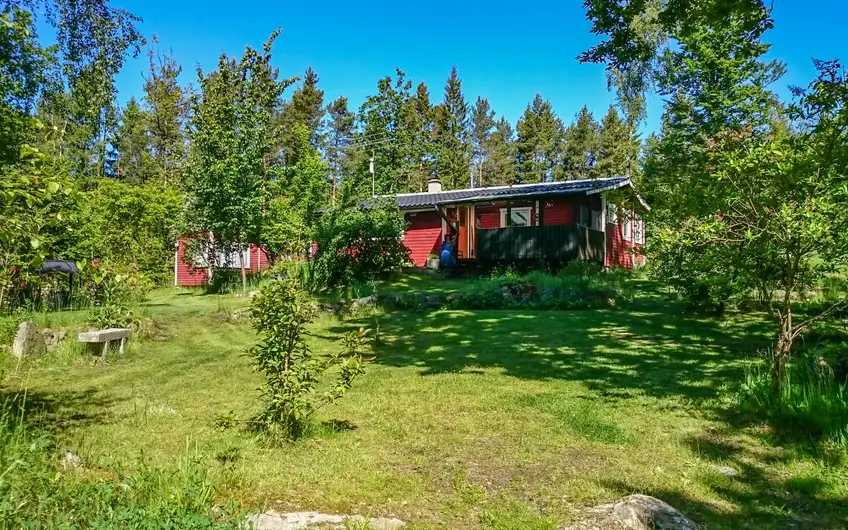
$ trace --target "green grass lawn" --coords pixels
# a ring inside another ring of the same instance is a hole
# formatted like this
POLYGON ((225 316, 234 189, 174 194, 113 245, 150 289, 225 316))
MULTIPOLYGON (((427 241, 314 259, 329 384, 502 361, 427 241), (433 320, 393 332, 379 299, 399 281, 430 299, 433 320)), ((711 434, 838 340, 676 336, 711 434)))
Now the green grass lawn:
MULTIPOLYGON (((731 396, 746 362, 770 340, 761 316, 732 315, 722 320, 688 315, 645 282, 637 284, 646 294, 627 309, 579 311, 404 311, 343 320, 323 315, 312 328, 311 345, 318 351, 340 348, 341 333, 362 326, 380 330, 367 371, 338 405, 321 411, 315 435, 291 445, 270 448, 244 429, 217 429, 215 418, 232 410, 243 419, 257 411, 259 378, 243 354, 255 337, 247 322, 232 320, 232 309, 247 305, 246 299, 169 290, 155 293, 139 310, 158 324, 154 338, 132 343, 126 359, 94 366, 81 354, 8 367, 5 393, 26 391, 28 407, 57 432, 59 445, 77 450, 92 468, 118 463, 131 468, 143 459, 159 466, 175 466, 187 451, 200 456, 220 484, 220 498, 235 497, 247 509, 309 510, 396 516, 410 522, 413 529, 549 529, 578 516, 583 508, 636 492, 658 496, 708 528, 840 528, 848 526, 848 478, 844 455, 776 439, 767 427, 737 413, 731 396), (716 466, 731 466, 739 475, 730 478, 716 471, 716 466)), ((379 289, 454 289, 461 280, 407 277, 379 289)))

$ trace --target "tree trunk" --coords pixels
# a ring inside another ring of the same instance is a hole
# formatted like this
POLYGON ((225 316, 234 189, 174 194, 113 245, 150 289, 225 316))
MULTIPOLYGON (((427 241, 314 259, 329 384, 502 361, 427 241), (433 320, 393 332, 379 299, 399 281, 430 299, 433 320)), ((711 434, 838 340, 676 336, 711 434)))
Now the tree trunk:
POLYGON ((779 395, 786 373, 787 365, 791 355, 791 351, 794 338, 794 331, 792 321, 792 314, 791 309, 787 308, 785 313, 780 313, 780 331, 773 359, 771 377, 771 385, 772 395, 775 397, 779 395))
POLYGON ((239 259, 241 272, 243 292, 247 292, 247 282, 245 265, 244 260, 244 254, 241 243, 239 240, 238 245, 239 259))

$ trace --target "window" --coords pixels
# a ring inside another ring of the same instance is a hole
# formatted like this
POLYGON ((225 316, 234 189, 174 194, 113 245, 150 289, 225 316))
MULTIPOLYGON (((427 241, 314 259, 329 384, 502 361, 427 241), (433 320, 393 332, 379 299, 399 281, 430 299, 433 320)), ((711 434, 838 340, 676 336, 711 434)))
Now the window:
POLYGON ((622 227, 623 239, 626 241, 632 241, 632 223, 633 221, 632 216, 626 212, 623 216, 622 223, 622 227))
POLYGON ((645 244, 645 227, 644 222, 639 216, 635 216, 633 221, 634 233, 634 242, 638 244, 645 244))
MULTIPOLYGON (((239 251, 234 244, 234 246, 216 249, 216 264, 218 268, 239 268, 242 263, 239 257, 239 251)), ((241 252, 243 256, 243 262, 246 269, 250 269, 250 249, 248 245, 241 245, 241 252)))
POLYGON ((617 207, 614 205, 607 205, 607 217, 608 215, 607 224, 617 224, 618 220, 617 219, 617 207))
POLYGON ((578 224, 585 226, 590 226, 590 213, 588 207, 584 205, 580 205, 579 211, 579 215, 578 224))
POLYGON ((531 226, 531 213, 532 209, 529 207, 508 208, 501 208, 500 213, 500 227, 513 226, 531 226), (509 210, 509 223, 507 223, 507 213, 509 210))
POLYGON ((578 224, 590 228, 597 230, 602 230, 601 222, 602 220, 602 212, 597 210, 590 210, 586 205, 580 205, 579 212, 578 224))

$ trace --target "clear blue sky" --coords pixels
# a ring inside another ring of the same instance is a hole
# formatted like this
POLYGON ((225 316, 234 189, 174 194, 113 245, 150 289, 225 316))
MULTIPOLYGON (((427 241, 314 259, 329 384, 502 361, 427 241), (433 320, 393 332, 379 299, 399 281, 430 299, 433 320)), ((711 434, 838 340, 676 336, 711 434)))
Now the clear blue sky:
MULTIPOLYGON (((414 82, 426 81, 434 101, 441 99, 445 79, 453 63, 457 64, 467 99, 472 102, 479 94, 488 98, 494 110, 514 123, 537 91, 552 102, 555 111, 568 123, 585 103, 599 118, 613 101, 613 95, 607 92, 603 66, 579 64, 574 57, 598 41, 592 34, 580 0, 505 2, 488 2, 460 0, 419 2, 279 1, 113 0, 113 6, 125 8, 144 19, 141 29, 145 35, 157 34, 162 48, 169 48, 184 67, 184 81, 194 81, 197 64, 205 70, 213 69, 221 52, 239 56, 247 44, 258 48, 276 27, 284 28, 274 48, 274 61, 283 76, 299 75, 310 65, 318 72, 327 103, 340 95, 348 96, 354 109, 375 89, 377 79, 393 73, 400 66, 414 82)), ((848 16, 848 3, 841 0, 774 0, 775 29, 767 34, 767 41, 773 44, 771 56, 787 62, 788 73, 776 87, 783 96, 791 84, 805 85, 814 75, 811 58, 848 60, 848 41, 844 37, 844 22, 848 16)), ((117 80, 120 101, 141 95, 146 57, 128 61, 117 80)), ((650 102, 646 131, 657 129, 661 112, 661 102, 655 97, 650 102)))

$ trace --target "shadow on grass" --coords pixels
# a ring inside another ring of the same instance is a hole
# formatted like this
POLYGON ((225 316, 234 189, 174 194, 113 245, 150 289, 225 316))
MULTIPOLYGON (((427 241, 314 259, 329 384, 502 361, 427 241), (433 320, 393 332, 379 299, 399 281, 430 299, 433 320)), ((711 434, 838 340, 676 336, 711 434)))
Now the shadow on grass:
POLYGON ((7 411, 15 417, 23 416, 28 425, 49 431, 57 432, 93 424, 109 422, 113 416, 108 410, 116 401, 111 397, 92 388, 82 391, 15 391, 7 389, 0 393, 0 406, 5 406, 7 411))
MULTIPOLYGON (((533 311, 499 310, 477 311, 398 312, 346 322, 358 326, 378 326, 384 345, 377 348, 375 362, 389 366, 417 366, 423 375, 474 369, 500 369, 506 375, 523 379, 579 381, 611 400, 642 394, 655 397, 677 397, 700 400, 715 397, 720 387, 737 381, 741 374, 742 360, 768 344, 768 330, 759 319, 732 318, 723 320, 679 314, 672 309, 641 304, 629 310, 533 311)), ((342 332, 341 326, 330 332, 342 332)))
POLYGON ((696 475, 695 479, 713 492, 715 496, 736 505, 734 510, 723 509, 718 505, 694 499, 680 489, 645 490, 622 481, 601 481, 604 486, 624 494, 637 492, 655 496, 674 506, 696 522, 704 523, 709 529, 767 529, 848 528, 848 513, 845 499, 825 494, 829 484, 820 477, 812 475, 785 478, 776 473, 766 473, 773 464, 790 460, 788 452, 779 447, 753 449, 743 444, 727 442, 722 436, 698 435, 685 440, 691 449, 713 464, 716 470, 696 475), (719 466, 731 467, 738 474, 729 477, 717 470, 719 466))

